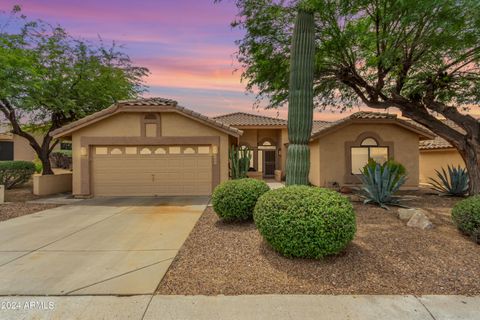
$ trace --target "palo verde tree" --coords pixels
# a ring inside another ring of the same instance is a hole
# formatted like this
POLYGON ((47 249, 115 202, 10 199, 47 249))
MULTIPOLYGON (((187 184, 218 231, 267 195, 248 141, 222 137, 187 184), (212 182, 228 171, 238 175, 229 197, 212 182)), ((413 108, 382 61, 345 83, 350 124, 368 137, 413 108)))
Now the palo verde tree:
POLYGON ((312 129, 313 115, 313 86, 315 43, 314 33, 315 29, 313 13, 307 8, 300 8, 297 15, 293 32, 292 40, 290 64, 290 76, 288 106, 288 131, 289 143, 287 152, 286 173, 286 185, 308 185, 308 179, 310 163, 310 153, 308 145, 312 129))
MULTIPOLYGON (((316 42, 314 76, 315 105, 320 108, 333 107, 344 109, 363 104, 374 109, 398 108, 403 115, 426 127, 453 145, 464 159, 470 176, 470 194, 480 194, 480 122, 468 112, 468 106, 478 104, 480 96, 480 1, 473 0, 308 0, 314 9, 316 29, 316 42), (439 116, 443 117, 449 121, 441 120, 439 116)), ((288 75, 290 51, 289 47, 298 1, 252 0, 235 0, 239 11, 237 20, 232 25, 246 30, 245 35, 239 42, 238 59, 243 68, 243 78, 247 83, 247 88, 257 90, 259 99, 268 98, 270 108, 282 106, 288 99, 288 75)))
POLYGON ((129 57, 114 46, 106 47, 101 40, 98 46, 73 38, 61 27, 53 26, 41 21, 27 21, 24 16, 19 16, 20 9, 17 5, 10 14, 3 14, 6 23, 0 26, 0 111, 10 124, 12 132, 26 139, 35 151, 42 163, 44 175, 53 174, 49 159, 50 154, 57 143, 50 135, 52 131, 70 122, 105 108, 119 100, 134 98, 145 90, 142 79, 149 71, 145 68, 134 66, 129 57))

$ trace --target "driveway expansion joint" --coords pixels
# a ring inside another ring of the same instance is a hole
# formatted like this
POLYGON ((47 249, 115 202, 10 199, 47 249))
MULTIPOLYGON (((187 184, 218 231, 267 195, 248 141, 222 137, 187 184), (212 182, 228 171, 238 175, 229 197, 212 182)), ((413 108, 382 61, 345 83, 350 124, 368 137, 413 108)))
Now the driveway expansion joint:
POLYGON ((415 299, 422 305, 432 318, 433 320, 437 320, 432 313, 427 307, 421 300, 417 295, 414 295, 415 299))

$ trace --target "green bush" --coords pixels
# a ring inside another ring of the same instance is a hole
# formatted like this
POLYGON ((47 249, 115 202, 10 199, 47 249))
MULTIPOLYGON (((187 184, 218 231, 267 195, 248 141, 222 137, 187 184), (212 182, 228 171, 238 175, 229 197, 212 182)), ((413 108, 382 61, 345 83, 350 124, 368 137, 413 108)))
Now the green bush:
POLYGON ((50 155, 50 160, 55 168, 70 169, 72 164, 72 158, 71 151, 67 150, 66 151, 62 151, 52 152, 50 155))
POLYGON ((35 166, 32 162, 22 161, 0 161, 0 184, 5 186, 6 190, 7 189, 23 184, 28 181, 33 173, 35 173, 35 166))
POLYGON ((454 223, 458 228, 462 232, 470 236, 475 242, 480 244, 480 195, 476 195, 468 198, 464 200, 460 201, 453 207, 452 212, 452 218, 454 223))
POLYGON ((304 186, 290 186, 270 191, 260 197, 254 211, 254 221, 259 231, 267 242, 277 251, 288 257, 319 258, 337 253, 344 249, 354 237, 356 230, 356 219, 353 207, 349 200, 335 191, 321 188, 304 186))
POLYGON ((35 172, 39 174, 42 173, 43 169, 43 165, 41 161, 38 157, 37 155, 33 161, 34 166, 35 168, 35 172))
POLYGON ((212 197, 213 208, 220 218, 226 221, 243 220, 249 220, 252 216, 254 207, 259 197, 270 189, 264 181, 247 178, 243 179, 233 180, 226 181, 215 188, 212 197))

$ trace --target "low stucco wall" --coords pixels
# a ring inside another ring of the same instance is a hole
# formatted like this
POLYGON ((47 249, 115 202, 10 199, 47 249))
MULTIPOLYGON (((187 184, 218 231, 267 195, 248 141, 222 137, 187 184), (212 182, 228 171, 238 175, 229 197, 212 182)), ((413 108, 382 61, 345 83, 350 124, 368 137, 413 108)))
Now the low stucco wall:
POLYGON ((425 184, 429 183, 429 178, 437 178, 436 170, 441 170, 441 168, 447 169, 448 165, 453 166, 458 166, 465 167, 465 163, 460 155, 457 150, 453 149, 440 149, 436 150, 421 150, 420 153, 419 167, 420 169, 420 183, 425 184))
POLYGON ((67 192, 72 192, 72 172, 66 173, 61 173, 53 175, 47 175, 43 176, 36 173, 33 177, 33 193, 40 196, 49 195, 67 192))

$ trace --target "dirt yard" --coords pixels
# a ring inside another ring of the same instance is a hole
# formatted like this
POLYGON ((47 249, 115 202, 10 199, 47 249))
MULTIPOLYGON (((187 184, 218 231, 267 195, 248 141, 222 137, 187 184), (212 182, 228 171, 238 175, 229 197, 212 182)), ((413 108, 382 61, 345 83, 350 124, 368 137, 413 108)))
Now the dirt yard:
POLYGON ((421 207, 428 211, 435 228, 425 231, 408 227, 396 217, 396 207, 388 211, 376 207, 355 202, 358 230, 354 240, 343 253, 320 261, 284 258, 272 250, 262 239, 252 222, 244 223, 224 223, 219 220, 211 207, 207 208, 172 264, 158 289, 158 294, 194 295, 287 294, 463 294, 471 295, 480 294, 480 283, 477 279, 480 272, 480 247, 458 232, 450 221, 450 209, 458 199, 425 194, 409 193, 407 204, 412 207, 421 207))
POLYGON ((5 203, 0 204, 0 221, 2 221, 29 214, 48 209, 53 208, 59 205, 45 204, 40 204, 26 203, 26 201, 34 200, 40 198, 40 197, 33 195, 32 190, 32 184, 30 183, 25 184, 25 185, 5 191, 5 203))

